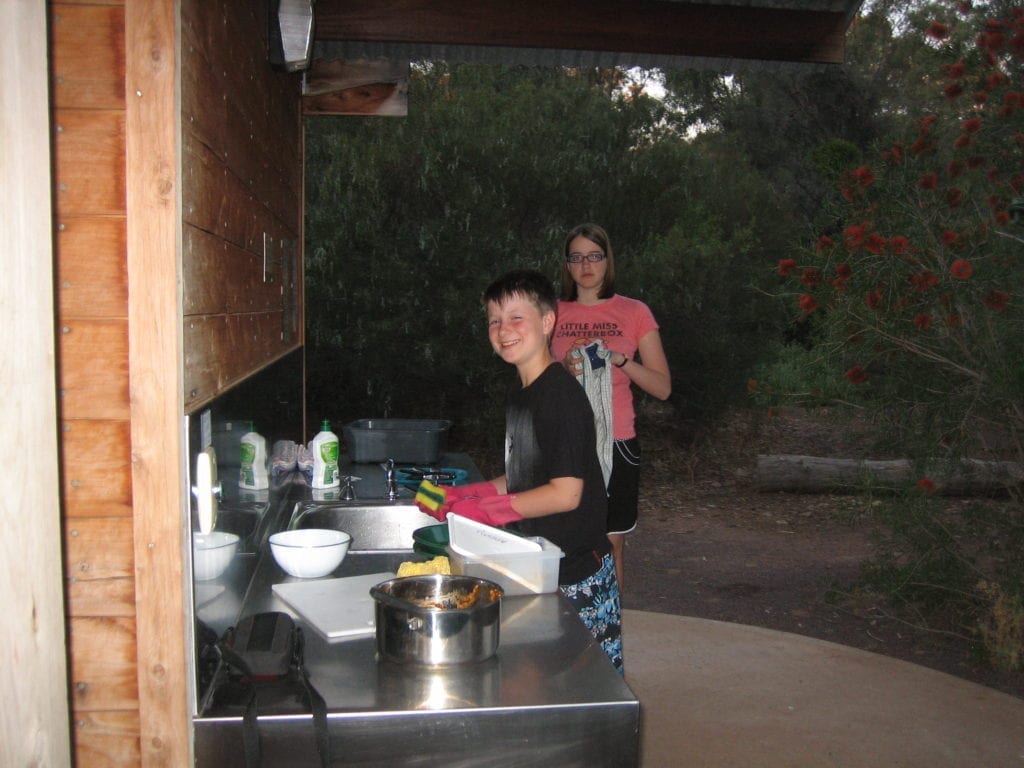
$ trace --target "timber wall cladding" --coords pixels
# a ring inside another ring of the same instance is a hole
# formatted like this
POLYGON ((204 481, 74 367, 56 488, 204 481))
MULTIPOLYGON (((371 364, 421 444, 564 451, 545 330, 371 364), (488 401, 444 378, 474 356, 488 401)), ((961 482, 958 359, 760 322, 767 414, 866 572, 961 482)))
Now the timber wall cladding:
POLYGON ((57 306, 64 548, 70 655, 70 687, 76 765, 82 766, 121 766, 139 763, 139 723, 136 661, 128 379, 126 242, 125 233, 125 62, 123 2, 50 2, 51 107, 54 134, 57 306))
POLYGON ((185 364, 184 395, 186 410, 192 412, 243 379, 301 344, 298 248, 301 217, 300 76, 274 72, 266 61, 267 4, 238 0, 183 0, 181 5, 182 55, 182 136, 184 335, 185 364))

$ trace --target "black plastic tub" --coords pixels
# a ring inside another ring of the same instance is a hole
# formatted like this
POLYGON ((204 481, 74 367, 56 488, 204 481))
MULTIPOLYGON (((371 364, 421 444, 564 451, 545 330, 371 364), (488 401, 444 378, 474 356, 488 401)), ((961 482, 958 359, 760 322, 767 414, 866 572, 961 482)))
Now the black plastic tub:
POLYGON ((351 461, 357 463, 383 462, 390 459, 399 464, 432 464, 438 461, 447 448, 447 436, 452 423, 447 420, 409 419, 381 419, 370 418, 354 421, 344 426, 344 433, 351 461))

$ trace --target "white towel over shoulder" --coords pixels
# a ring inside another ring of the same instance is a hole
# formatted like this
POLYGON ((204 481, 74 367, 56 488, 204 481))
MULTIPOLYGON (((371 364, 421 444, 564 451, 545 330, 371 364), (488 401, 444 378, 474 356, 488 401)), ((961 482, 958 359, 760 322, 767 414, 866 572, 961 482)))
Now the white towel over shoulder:
POLYGON ((611 475, 614 437, 612 411, 612 374, 610 361, 611 351, 599 340, 588 345, 578 347, 572 350, 573 355, 582 360, 582 372, 576 377, 584 388, 594 413, 597 451, 606 489, 611 475))

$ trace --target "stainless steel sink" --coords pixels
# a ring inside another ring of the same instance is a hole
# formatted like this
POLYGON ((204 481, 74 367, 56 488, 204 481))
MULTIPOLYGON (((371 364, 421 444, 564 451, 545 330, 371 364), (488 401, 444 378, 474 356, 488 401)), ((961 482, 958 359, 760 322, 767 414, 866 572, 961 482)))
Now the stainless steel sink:
POLYGON ((408 500, 360 499, 349 501, 315 502, 298 502, 293 512, 287 528, 324 528, 345 531, 353 537, 349 552, 410 551, 413 547, 412 533, 419 528, 437 524, 436 520, 422 511, 408 500))

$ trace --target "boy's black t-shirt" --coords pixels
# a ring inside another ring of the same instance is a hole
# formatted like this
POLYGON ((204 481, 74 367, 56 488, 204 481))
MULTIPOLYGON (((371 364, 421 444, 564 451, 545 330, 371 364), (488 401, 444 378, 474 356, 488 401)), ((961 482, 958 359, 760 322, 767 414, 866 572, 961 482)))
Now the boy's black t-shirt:
POLYGON ((574 584, 597 572, 602 557, 611 550, 606 531, 607 497, 597 453, 593 412, 583 387, 558 363, 552 363, 535 381, 525 388, 518 387, 510 394, 506 411, 505 467, 508 493, 523 492, 545 484, 555 477, 575 477, 583 479, 583 491, 580 505, 576 510, 517 521, 508 527, 530 536, 542 536, 560 547, 565 554, 559 569, 559 584, 574 584))

